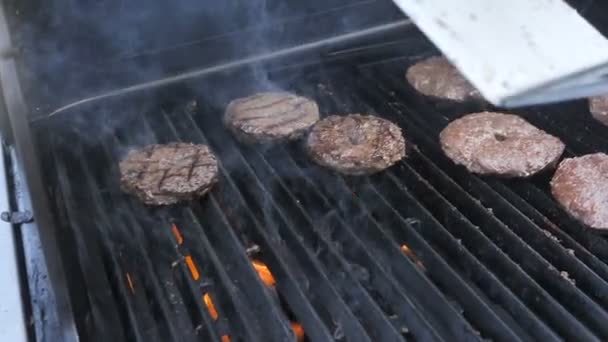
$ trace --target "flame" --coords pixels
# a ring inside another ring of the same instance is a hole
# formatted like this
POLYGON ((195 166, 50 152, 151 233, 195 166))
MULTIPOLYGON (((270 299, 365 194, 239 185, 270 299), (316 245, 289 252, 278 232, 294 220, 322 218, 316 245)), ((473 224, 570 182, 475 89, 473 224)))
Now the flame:
POLYGON ((292 330, 296 338, 296 340, 300 342, 304 340, 305 333, 304 332, 303 326, 299 323, 295 322, 292 322, 291 325, 292 330))
POLYGON ((221 342, 230 342, 231 340, 229 336, 227 335, 223 335, 221 338, 221 342))
POLYGON ((404 244, 400 246, 403 253, 410 257, 414 257, 414 254, 409 247, 405 244, 404 244))
POLYGON ((176 240, 179 246, 183 244, 183 237, 179 229, 176 224, 172 224, 171 228, 172 232, 175 237, 176 240))
POLYGON ((401 245, 401 251, 411 259, 413 260, 415 264, 423 270, 426 270, 426 268, 424 265, 424 264, 415 254, 406 244, 402 244, 404 245, 401 245))
POLYGON ((135 293, 133 281, 132 280, 129 273, 127 271, 126 276, 127 282, 130 289, 133 294, 135 293))
POLYGON ((191 273, 192 277, 194 280, 198 280, 200 277, 200 275, 198 270, 193 260, 193 258, 189 255, 188 254, 185 258, 186 263, 191 273))
MULTIPOLYGON (((276 281, 269 268, 266 264, 258 260, 254 260, 251 261, 254 268, 258 274, 260 278, 265 285, 269 287, 275 287, 276 281)), ((291 322, 291 328, 295 336, 297 341, 300 342, 304 340, 305 335, 303 327, 300 323, 296 322, 291 322)))
POLYGON ((217 320, 219 316, 216 309, 212 299, 208 292, 203 295, 203 300, 206 305, 208 309, 209 313, 213 320, 217 320))
POLYGON ((255 270, 256 270, 262 281, 266 286, 273 287, 276 283, 274 276, 272 274, 269 269, 267 265, 260 261, 256 260, 252 260, 252 264, 255 270))

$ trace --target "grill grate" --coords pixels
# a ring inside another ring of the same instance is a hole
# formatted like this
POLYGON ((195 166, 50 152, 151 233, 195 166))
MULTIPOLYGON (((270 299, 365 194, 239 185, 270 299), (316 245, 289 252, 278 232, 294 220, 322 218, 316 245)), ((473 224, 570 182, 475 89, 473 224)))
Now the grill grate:
MULTIPOLYGON (((347 64, 279 71, 271 77, 280 87, 317 99, 324 114, 355 112, 379 113, 401 125, 410 144, 407 159, 387 171, 370 177, 344 177, 312 165, 299 143, 255 147, 238 145, 222 127, 221 116, 225 100, 197 94, 198 109, 185 104, 192 89, 221 89, 223 84, 208 80, 104 104, 35 125, 46 176, 64 238, 65 259, 71 282, 80 284, 72 293, 80 332, 84 336, 101 340, 167 341, 171 340, 250 341, 295 340, 293 323, 301 324, 307 340, 390 341, 419 340, 599 340, 608 338, 608 251, 607 240, 586 230, 557 207, 547 190, 549 173, 525 181, 477 177, 455 166, 442 154, 437 141, 438 132, 455 116, 474 109, 469 105, 449 106, 421 98, 404 84, 403 75, 408 59, 357 66, 347 64), (129 147, 182 140, 210 144, 222 162, 220 183, 209 196, 188 206, 159 209, 146 208, 119 191, 117 162, 129 147), (275 280, 274 286, 265 285, 252 265, 252 257, 267 265, 275 280), (151 98, 162 99, 149 110, 132 111, 151 98), (98 132, 91 135, 91 120, 98 132)), ((525 110, 522 116, 567 142, 569 156, 603 149, 602 127, 581 115, 582 103, 525 110)), ((241 97, 251 90, 245 86, 221 98, 241 97)), ((226 84, 240 84, 239 78, 231 74, 226 84)))

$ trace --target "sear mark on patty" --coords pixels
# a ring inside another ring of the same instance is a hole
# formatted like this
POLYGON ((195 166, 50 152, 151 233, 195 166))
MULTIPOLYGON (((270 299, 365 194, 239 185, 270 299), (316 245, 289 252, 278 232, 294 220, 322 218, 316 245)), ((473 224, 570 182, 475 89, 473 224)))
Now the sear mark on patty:
POLYGON ((185 143, 171 143, 162 145, 158 144, 150 145, 129 152, 119 165, 121 177, 121 186, 125 192, 134 195, 147 205, 166 205, 197 198, 205 194, 218 180, 218 161, 208 146, 185 143))
POLYGON ((262 143, 280 140, 294 140, 303 136, 315 122, 319 121, 319 110, 315 101, 289 93, 281 92, 270 92, 258 94, 245 98, 233 100, 227 107, 224 117, 224 123, 238 140, 247 143, 262 143))

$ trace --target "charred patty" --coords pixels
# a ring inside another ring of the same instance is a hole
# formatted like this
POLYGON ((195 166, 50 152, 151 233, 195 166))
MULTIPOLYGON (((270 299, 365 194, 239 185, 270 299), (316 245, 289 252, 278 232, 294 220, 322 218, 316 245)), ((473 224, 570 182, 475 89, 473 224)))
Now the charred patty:
POLYGON ((378 117, 355 114, 344 116, 330 116, 318 122, 311 130, 307 142, 309 154, 314 161, 321 165, 346 174, 356 175, 371 174, 385 169, 394 164, 405 156, 405 141, 400 128, 391 122, 378 117))
POLYGON ((589 108, 592 115, 595 119, 603 124, 608 126, 608 94, 603 96, 597 96, 589 98, 589 108))
POLYGON ((302 137, 314 123, 319 120, 319 110, 316 102, 301 96, 283 92, 272 92, 258 94, 248 97, 235 100, 228 105, 224 118, 225 125, 230 129, 239 140, 247 143, 262 142, 268 142, 276 140, 292 140, 302 137))
POLYGON ((483 99, 481 95, 472 84, 470 84, 454 66, 444 57, 440 57, 434 56, 419 62, 409 67, 406 73, 406 78, 410 85, 419 92, 425 95, 448 100, 461 102, 472 99, 483 99))
POLYGON ((452 122, 440 133, 441 146, 447 156, 457 164, 464 165, 469 171, 480 174, 498 175, 509 177, 525 177, 530 176, 556 163, 563 152, 565 145, 557 138, 537 128, 518 116, 514 115, 491 112, 482 112, 467 115, 452 122))
POLYGON ((185 200, 191 200, 201 196, 208 192, 218 179, 218 162, 208 146, 185 143, 172 143, 161 145, 151 145, 129 152, 119 165, 121 177, 121 185, 124 191, 136 196, 147 205, 169 205, 185 200))
POLYGON ((555 198, 567 212, 592 228, 608 230, 608 155, 601 153, 597 153, 579 157, 566 159, 561 162, 551 182, 551 189, 552 193, 555 198))

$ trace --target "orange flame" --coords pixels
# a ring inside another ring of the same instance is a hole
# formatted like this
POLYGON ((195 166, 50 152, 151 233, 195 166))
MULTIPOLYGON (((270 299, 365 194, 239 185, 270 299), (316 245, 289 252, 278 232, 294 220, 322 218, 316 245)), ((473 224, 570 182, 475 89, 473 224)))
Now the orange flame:
POLYGON ((410 257, 413 257, 414 255, 413 251, 405 244, 404 244, 400 246, 403 253, 410 257))
POLYGON ((132 280, 129 273, 127 271, 126 276, 127 282, 130 289, 133 294, 135 293, 133 281, 132 280))
MULTIPOLYGON (((252 264, 257 273, 264 284, 269 287, 275 287, 276 281, 269 268, 266 264, 258 260, 252 260, 252 264)), ((296 338, 296 340, 300 342, 304 340, 305 335, 303 327, 300 323, 296 322, 291 322, 291 327, 294 334, 296 338)))
POLYGON ((401 251, 411 259, 413 260, 415 264, 423 270, 426 270, 426 268, 424 265, 424 264, 415 254, 406 244, 402 244, 404 245, 401 245, 401 251))
POLYGON ((203 300, 206 305, 208 309, 209 313, 213 320, 217 320, 219 316, 216 309, 212 299, 209 293, 205 293, 203 297, 203 300))
POLYGON ((200 277, 200 275, 198 270, 193 260, 193 258, 189 255, 188 254, 185 258, 186 263, 191 273, 192 277, 194 280, 198 280, 200 277))
POLYGON ((183 237, 179 229, 176 224, 172 224, 171 230, 179 246, 183 244, 183 237))
POLYGON ((252 260, 252 264, 255 270, 256 270, 262 281, 266 286, 273 287, 276 283, 274 276, 272 274, 269 269, 267 265, 260 261, 256 260, 252 260))
POLYGON ((224 342, 230 342, 231 340, 229 336, 228 335, 224 335, 221 337, 221 341, 224 342))
POLYGON ((296 338, 296 340, 300 342, 304 340, 305 335, 303 327, 300 323, 294 322, 292 322, 291 325, 292 330, 296 338))

